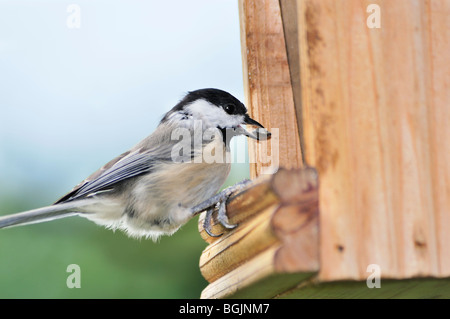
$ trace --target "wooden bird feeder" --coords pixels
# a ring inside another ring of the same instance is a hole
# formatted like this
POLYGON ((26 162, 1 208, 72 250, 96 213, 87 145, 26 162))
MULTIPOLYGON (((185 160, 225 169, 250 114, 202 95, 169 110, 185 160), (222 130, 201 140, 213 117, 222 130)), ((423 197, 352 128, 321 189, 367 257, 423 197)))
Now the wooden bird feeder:
POLYGON ((209 244, 200 257, 200 270, 209 284, 202 292, 202 298, 408 298, 450 298, 450 0, 375 0, 239 0, 243 65, 246 102, 252 116, 270 130, 278 129, 278 171, 273 174, 263 174, 266 153, 259 148, 263 142, 249 144, 253 183, 230 200, 227 207, 230 221, 240 226, 228 232, 214 221, 213 232, 225 234, 217 239, 207 236, 203 229, 203 215, 199 221, 200 234, 209 244))

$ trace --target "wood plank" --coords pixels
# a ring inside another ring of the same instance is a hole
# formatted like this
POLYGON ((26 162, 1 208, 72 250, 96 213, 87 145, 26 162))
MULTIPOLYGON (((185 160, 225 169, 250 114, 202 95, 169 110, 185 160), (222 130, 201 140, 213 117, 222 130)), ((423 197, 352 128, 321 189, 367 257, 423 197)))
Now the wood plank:
POLYGON ((315 272, 279 273, 274 269, 273 259, 278 247, 273 247, 265 251, 246 263, 245 267, 239 267, 209 285, 201 292, 201 299, 236 298, 271 298, 276 295, 285 291, 290 288, 294 287, 300 282, 314 275, 315 272))
POLYGON ((431 278, 417 278, 405 280, 382 280, 379 288, 368 288, 365 281, 352 281, 320 282, 315 278, 309 280, 305 280, 298 286, 287 290, 274 297, 280 299, 450 299, 450 278, 441 279, 431 278))
POLYGON ((321 178, 320 206, 321 244, 321 261, 320 280, 365 279, 367 265, 374 263, 380 265, 383 278, 407 278, 415 276, 450 276, 450 160, 450 110, 450 64, 448 60, 450 49, 450 0, 432 0, 426 1, 416 0, 376 1, 381 9, 381 29, 368 29, 366 21, 369 14, 366 10, 371 1, 361 0, 348 0, 344 6, 333 0, 299 0, 298 7, 303 117, 306 161, 316 167, 321 178))
POLYGON ((251 179, 257 176, 266 168, 272 166, 276 167, 295 168, 301 167, 302 161, 297 122, 292 90, 281 14, 278 0, 239 0, 239 6, 241 29, 241 41, 245 98, 250 115, 260 122, 274 134, 270 144, 273 148, 266 151, 267 143, 257 143, 253 141, 249 141, 250 173, 251 179), (275 149, 278 153, 272 154, 275 149))
MULTIPOLYGON (((231 196, 227 205, 227 214, 230 224, 240 224, 263 210, 279 202, 278 198, 271 188, 271 179, 274 178, 270 175, 262 175, 244 189, 231 196)), ((212 237, 207 234, 204 228, 205 212, 199 215, 198 225, 199 233, 206 242, 211 243, 219 239, 218 237, 212 237)), ((219 224, 216 218, 216 214, 214 214, 211 223, 211 229, 214 234, 221 234, 229 231, 219 224)))
POLYGON ((200 258, 199 264, 200 270, 203 276, 208 282, 212 282, 216 280, 248 260, 251 255, 255 255, 263 251, 276 244, 278 241, 275 235, 272 231, 270 222, 272 215, 279 204, 275 204, 262 211, 249 222, 240 224, 238 228, 232 234, 228 233, 205 248, 200 258))
MULTIPOLYGON (((290 287, 297 285, 296 281, 287 282, 284 278, 304 278, 318 271, 319 267, 318 194, 318 182, 316 170, 310 168, 293 170, 281 169, 269 179, 262 177, 262 184, 255 181, 256 185, 231 199, 229 206, 240 197, 250 196, 252 201, 258 201, 251 189, 256 188, 261 190, 263 185, 267 186, 267 191, 257 193, 263 202, 267 194, 272 193, 275 200, 251 215, 244 218, 237 228, 227 232, 221 237, 210 243, 203 252, 200 259, 200 269, 203 276, 211 283, 204 291, 202 296, 206 298, 221 298, 233 295, 238 291, 249 288, 249 285, 267 283, 268 277, 273 285, 262 289, 267 293, 277 294, 290 287), (283 278, 278 285, 273 281, 279 274, 283 278), (297 275, 287 277, 283 275, 297 273, 297 275)), ((249 204, 241 198, 237 203, 234 209, 246 215, 245 208, 249 204)), ((240 214, 236 214, 229 217, 234 220, 240 214)), ((203 224, 199 222, 199 230, 203 230, 203 224)))
POLYGON ((299 48, 298 25, 298 17, 297 0, 279 0, 286 46, 286 52, 288 60, 289 70, 294 103, 296 112, 296 116, 302 160, 302 165, 306 166, 306 160, 303 147, 304 147, 303 124, 303 120, 301 84, 300 71, 300 57, 299 48))

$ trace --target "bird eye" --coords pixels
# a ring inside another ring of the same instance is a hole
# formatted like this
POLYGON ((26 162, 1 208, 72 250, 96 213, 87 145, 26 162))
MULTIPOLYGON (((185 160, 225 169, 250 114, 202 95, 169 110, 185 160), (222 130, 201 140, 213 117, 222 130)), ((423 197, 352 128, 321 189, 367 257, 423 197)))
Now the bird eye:
POLYGON ((224 106, 224 110, 229 114, 234 114, 235 110, 235 105, 233 104, 227 104, 224 106))

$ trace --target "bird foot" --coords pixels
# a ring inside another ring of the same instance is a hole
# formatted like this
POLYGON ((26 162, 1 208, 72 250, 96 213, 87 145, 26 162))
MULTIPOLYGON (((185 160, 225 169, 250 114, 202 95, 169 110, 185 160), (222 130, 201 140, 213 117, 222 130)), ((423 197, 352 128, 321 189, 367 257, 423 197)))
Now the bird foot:
POLYGON ((229 198, 233 193, 237 191, 242 189, 252 181, 246 179, 238 183, 225 189, 221 192, 213 197, 196 206, 192 209, 194 215, 198 214, 206 209, 206 214, 205 219, 203 225, 206 232, 209 236, 214 237, 219 237, 224 234, 213 234, 212 229, 211 222, 214 210, 218 206, 217 220, 224 228, 229 229, 233 229, 237 227, 237 224, 230 224, 228 218, 226 210, 226 205, 229 198))

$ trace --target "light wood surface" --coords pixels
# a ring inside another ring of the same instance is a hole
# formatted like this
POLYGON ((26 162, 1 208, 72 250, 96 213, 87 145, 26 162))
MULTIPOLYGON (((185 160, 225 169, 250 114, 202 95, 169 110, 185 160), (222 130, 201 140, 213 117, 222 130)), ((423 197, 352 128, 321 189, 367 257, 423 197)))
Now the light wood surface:
POLYGON ((321 280, 365 279, 367 265, 374 263, 380 265, 384 278, 408 278, 414 276, 450 276, 450 15, 450 0, 384 0, 376 1, 380 8, 381 28, 369 29, 366 23, 369 13, 365 11, 372 1, 358 0, 346 0, 344 6, 333 0, 299 0, 298 8, 303 116, 306 156, 309 164, 317 168, 321 181, 320 206, 321 248, 321 267, 320 276, 321 280))
MULTIPOLYGON (((369 28, 367 20, 372 13, 366 10, 374 1, 362 0, 324 0, 239 0, 245 92, 251 115, 271 130, 279 128, 279 165, 287 167, 301 167, 305 162, 316 168, 321 181, 308 190, 303 182, 315 180, 310 176, 299 176, 309 169, 292 171, 280 169, 275 175, 261 175, 265 165, 261 143, 250 144, 250 156, 257 164, 251 166, 251 177, 259 176, 247 190, 231 199, 227 207, 231 223, 239 223, 239 227, 218 239, 208 237, 202 228, 202 218, 199 227, 202 237, 209 243, 200 260, 201 272, 210 283, 202 293, 202 298, 402 298, 450 298, 450 260, 450 0, 378 0, 381 28, 369 28), (382 289, 369 289, 366 283, 371 263, 379 266, 382 289), (308 196, 317 196, 317 202, 307 200, 308 196)), ((219 234, 225 230, 213 220, 213 230, 219 234)))
MULTIPOLYGON (((292 170, 281 169, 269 178, 262 176, 246 189, 230 200, 228 207, 233 207, 233 212, 230 216, 230 222, 239 222, 239 226, 231 231, 223 229, 224 235, 213 240, 206 239, 210 244, 203 252, 200 258, 200 270, 205 279, 211 283, 202 294, 202 298, 220 298, 232 295, 239 290, 257 284, 267 293, 276 294, 296 285, 299 281, 290 281, 283 279, 278 285, 275 280, 270 282, 270 286, 266 286, 265 280, 269 277, 291 278, 286 274, 297 274, 294 279, 305 278, 317 272, 319 268, 318 217, 318 184, 317 173, 313 168, 292 170), (246 207, 253 207, 253 214, 236 214, 236 212, 246 212, 246 207), (265 205, 254 205, 259 202, 265 205)), ((203 225, 204 215, 199 221, 199 232, 204 233, 203 225)))
MULTIPOLYGON (((277 144, 278 154, 274 154, 278 159, 277 167, 297 168, 302 166, 296 111, 294 104, 286 47, 280 9, 278 1, 239 1, 239 8, 241 27, 241 39, 244 85, 246 104, 249 109, 250 115, 271 131, 277 133, 276 138, 271 141, 269 146, 277 144)), ((258 143, 249 141, 250 173, 251 178, 258 176, 263 168, 273 164, 271 159, 265 156, 266 143, 258 143)), ((269 148, 268 155, 272 155, 269 148)))

